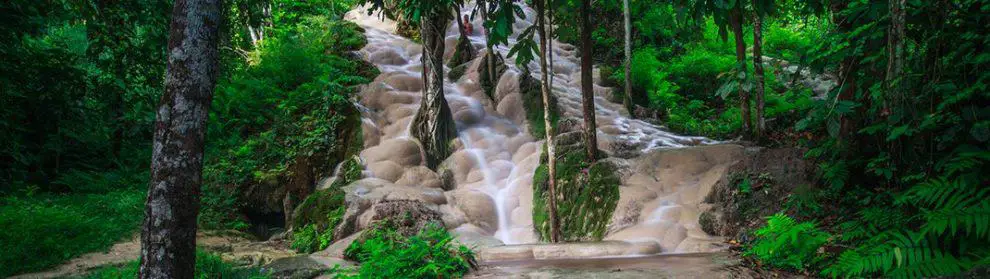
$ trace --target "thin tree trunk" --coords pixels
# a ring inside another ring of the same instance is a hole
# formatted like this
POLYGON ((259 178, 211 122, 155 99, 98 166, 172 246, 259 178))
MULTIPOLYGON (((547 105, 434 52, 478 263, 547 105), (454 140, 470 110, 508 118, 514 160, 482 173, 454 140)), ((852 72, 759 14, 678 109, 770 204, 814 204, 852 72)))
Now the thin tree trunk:
POLYGON ((757 120, 756 127, 756 139, 759 140, 764 136, 765 128, 764 108, 765 100, 764 71, 762 57, 762 18, 758 13, 754 13, 754 35, 753 50, 754 74, 756 83, 755 88, 756 116, 757 120))
POLYGON ((581 0, 581 19, 582 23, 581 34, 581 81, 582 105, 584 121, 584 139, 586 146, 586 151, 589 162, 594 162, 597 158, 597 143, 595 109, 592 73, 593 71, 593 64, 592 55, 593 49, 591 39, 592 26, 590 18, 591 8, 591 0, 581 0))
POLYGON ((903 94, 901 84, 904 59, 905 16, 906 18, 905 5, 905 0, 890 0, 889 4, 891 23, 888 36, 888 66, 886 76, 886 81, 888 89, 888 110, 902 100, 903 94))
POLYGON ((169 54, 165 82, 165 92, 157 109, 148 195, 145 208, 145 216, 141 237, 141 250, 139 278, 193 278, 195 270, 195 256, 197 221, 202 173, 205 126, 216 80, 218 64, 219 25, 221 21, 219 0, 176 0, 173 8, 168 47, 169 54))
MULTIPOLYGON (((848 101, 853 100, 857 87, 857 82, 855 73, 858 69, 856 67, 859 63, 859 58, 855 55, 847 55, 840 63, 838 68, 839 90, 836 101, 848 101)), ((840 12, 847 7, 850 1, 833 1, 829 3, 833 18, 832 21, 836 23, 836 31, 842 33, 852 32, 855 28, 852 19, 840 12)), ((845 143, 850 140, 848 135, 852 134, 855 128, 850 116, 840 116, 839 123, 839 134, 837 140, 841 143, 845 143)))
MULTIPOLYGON (((746 70, 746 48, 744 40, 742 28, 742 17, 739 11, 733 11, 730 17, 730 23, 735 39, 737 59, 737 65, 740 72, 745 76, 746 70)), ((742 123, 742 127, 744 138, 750 137, 751 131, 750 103, 749 98, 749 94, 743 89, 742 82, 746 82, 744 80, 740 80, 740 85, 738 89, 738 93, 740 97, 740 102, 742 123)))
MULTIPOLYGON (((486 55, 487 73, 488 77, 487 77, 490 82, 489 84, 496 84, 497 82, 495 78, 494 52, 487 29, 482 26, 481 30, 483 30, 486 41, 486 55)), ((487 1, 483 0, 478 0, 477 3, 482 6, 480 9, 482 18, 482 22, 488 22, 488 5, 487 1)))
MULTIPOLYGON (((546 7, 548 22, 546 24, 547 42, 548 46, 547 50, 547 54, 549 58, 549 70, 554 71, 553 49, 554 34, 554 27, 555 23, 554 16, 555 12, 551 4, 553 0, 547 0, 546 7)), ((549 84, 551 85, 550 89, 552 93, 552 86, 554 83, 555 74, 549 74, 549 84)))
POLYGON ((560 225, 557 213, 556 198, 557 200, 556 187, 556 166, 554 134, 554 128, 551 122, 550 84, 547 63, 548 50, 547 26, 545 22, 546 9, 548 5, 542 0, 536 0, 536 5, 541 52, 540 50, 540 63, 542 79, 541 91, 544 109, 544 119, 546 140, 548 161, 548 170, 549 214, 551 230, 550 237, 551 242, 558 242, 561 240, 560 225))
POLYGON ((624 91, 625 95, 624 104, 631 116, 634 113, 631 105, 631 79, 630 75, 631 69, 631 17, 629 4, 629 0, 623 0, 624 14, 624 26, 625 34, 624 38, 625 42, 624 51, 625 56, 624 67, 624 91))
POLYGON ((444 97, 443 78, 443 67, 444 37, 449 15, 436 14, 431 16, 421 18, 420 25, 424 51, 422 55, 424 63, 423 67, 425 84, 420 108, 415 117, 411 129, 411 134, 420 141, 426 154, 426 163, 427 167, 434 170, 451 152, 450 143, 456 136, 456 132, 450 109, 444 97))

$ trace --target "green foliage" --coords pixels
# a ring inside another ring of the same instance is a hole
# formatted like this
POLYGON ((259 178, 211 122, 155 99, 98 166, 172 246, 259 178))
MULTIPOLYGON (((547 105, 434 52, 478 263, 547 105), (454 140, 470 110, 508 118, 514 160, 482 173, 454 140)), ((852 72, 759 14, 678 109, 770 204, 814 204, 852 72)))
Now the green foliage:
MULTIPOLYGON (((577 146, 560 146, 557 155, 556 187, 558 198, 556 202, 560 225, 560 230, 563 241, 599 241, 604 237, 607 226, 618 203, 620 182, 613 164, 603 161, 588 165, 583 147, 577 146)), ((534 226, 544 240, 549 239, 550 228, 547 207, 549 197, 548 188, 548 167, 545 156, 534 174, 533 214, 534 226)))
MULTIPOLYGON (((271 278, 260 269, 237 269, 230 263, 223 261, 221 257, 217 254, 206 252, 202 250, 197 250, 196 257, 195 278, 200 279, 225 278, 263 279, 271 278)), ((133 261, 121 266, 111 266, 99 268, 80 278, 89 279, 116 279, 133 278, 137 275, 139 268, 139 261, 133 261)))
MULTIPOLYGON (((530 134, 537 138, 545 138, 546 134, 546 123, 544 113, 544 107, 540 81, 536 79, 527 76, 520 78, 519 86, 523 100, 523 104, 529 127, 530 134)), ((560 110, 557 104, 557 100, 556 96, 551 94, 549 97, 550 103, 550 119, 551 125, 556 125, 560 118, 560 110)))
POLYGON ((208 134, 215 142, 208 151, 209 161, 203 173, 206 183, 204 196, 217 203, 204 203, 202 223, 207 228, 230 228, 240 223, 229 209, 236 203, 238 185, 270 183, 287 180, 289 166, 304 158, 322 163, 317 168, 325 172, 359 148, 359 119, 350 99, 356 85, 367 83, 378 72, 364 63, 340 56, 345 52, 359 49, 366 41, 355 24, 331 20, 324 17, 307 17, 296 27, 297 31, 281 37, 269 38, 254 54, 252 63, 233 71, 230 78, 221 80, 213 104, 208 134))
POLYGON ((146 156, 151 137, 152 109, 162 89, 164 73, 164 53, 168 14, 156 12, 170 10, 168 1, 122 1, 109 6, 100 3, 61 1, 18 1, 4 1, 0 7, 4 12, 4 26, 0 31, 0 38, 4 43, 0 50, 4 58, 0 65, 0 126, 5 132, 0 137, 0 195, 36 186, 45 191, 59 192, 67 190, 53 183, 61 174, 74 170, 85 172, 112 169, 122 166, 147 164, 146 156))
POLYGON ((400 234, 392 227, 387 225, 374 227, 366 232, 362 236, 363 241, 355 241, 345 250, 345 255, 360 262, 356 270, 345 271, 337 276, 344 278, 460 278, 475 266, 475 256, 473 251, 467 247, 456 243, 454 236, 447 232, 441 225, 431 224, 414 236, 406 237, 400 234))
POLYGON ((754 257, 763 263, 774 267, 801 270, 821 260, 821 255, 817 252, 821 246, 829 241, 830 235, 820 230, 812 222, 797 222, 781 212, 768 218, 766 226, 755 231, 756 240, 742 255, 754 257))
MULTIPOLYGON (((294 231, 292 235, 292 242, 290 247, 301 253, 311 253, 325 249, 334 241, 334 230, 340 223, 345 212, 346 207, 341 204, 335 209, 329 211, 325 217, 326 221, 323 223, 310 223, 298 228, 298 231, 294 231)), ((305 202, 300 206, 306 206, 305 202)))
POLYGON ((143 205, 145 192, 137 189, 145 184, 138 184, 126 189, 117 190, 96 194, 84 194, 62 195, 43 193, 24 196, 8 196, 0 200, 0 228, 0 250, 5 252, 0 254, 0 277, 5 277, 20 273, 38 271, 82 254, 106 249, 116 242, 127 239, 135 232, 143 216, 143 205))
POLYGON ((820 161, 819 174, 831 191, 843 193, 835 202, 853 208, 864 208, 857 214, 840 215, 839 231, 841 244, 849 247, 822 274, 834 277, 895 277, 900 278, 952 276, 989 263, 988 234, 987 174, 990 158, 983 126, 990 113, 986 83, 990 61, 980 47, 990 35, 975 23, 987 20, 987 1, 956 2, 958 13, 945 13, 945 2, 910 3, 907 8, 907 50, 904 57, 904 76, 894 80, 885 80, 887 53, 884 43, 890 22, 876 19, 886 18, 887 2, 861 2, 835 7, 834 14, 840 24, 817 43, 810 52, 810 62, 820 68, 838 67, 845 79, 826 99, 814 103, 812 112, 795 127, 815 135, 806 156, 820 161), (926 22, 942 22, 932 26, 926 22))

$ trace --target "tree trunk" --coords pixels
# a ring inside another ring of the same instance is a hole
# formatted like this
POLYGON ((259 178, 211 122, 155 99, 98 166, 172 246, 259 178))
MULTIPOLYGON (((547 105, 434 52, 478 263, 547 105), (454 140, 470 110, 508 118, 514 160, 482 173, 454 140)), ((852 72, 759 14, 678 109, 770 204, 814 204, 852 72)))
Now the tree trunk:
POLYGON ((757 120, 756 125, 756 130, 755 135, 757 140, 761 140, 764 135, 765 129, 764 106, 765 91, 764 80, 764 71, 762 57, 762 18, 758 13, 754 13, 754 36, 753 49, 754 75, 756 83, 755 87, 756 116, 757 120))
POLYGON ((888 110, 896 105, 896 103, 902 101, 904 94, 900 85, 901 84, 904 59, 905 16, 906 18, 905 5, 905 0, 890 0, 889 5, 891 22, 888 37, 888 66, 886 76, 886 81, 888 89, 888 94, 887 103, 888 110))
POLYGON ((592 73, 593 71, 593 64, 592 55, 593 49, 591 39, 592 26, 590 18, 591 6, 591 0, 581 0, 581 19, 582 23, 581 34, 581 81, 582 105, 584 121, 584 138, 588 160, 593 163, 597 158, 597 143, 595 109, 592 73))
POLYGON ((624 16, 624 26, 625 34, 624 39, 625 43, 624 48, 625 59, 624 64, 624 90, 625 96, 624 101, 624 105, 630 114, 631 116, 633 113, 631 102, 631 78, 630 74, 631 70, 631 17, 629 4, 629 0, 623 0, 624 16))
MULTIPOLYGON (((742 16, 738 10, 731 13, 730 18, 730 23, 735 39, 736 51, 738 68, 741 74, 745 77, 746 71, 746 48, 744 40, 742 28, 742 16)), ((744 138, 748 138, 751 133, 751 124, 750 109, 749 94, 743 88, 742 84, 746 80, 740 80, 740 84, 738 88, 738 93, 740 97, 740 102, 742 123, 742 127, 744 138)))
POLYGON ((550 94, 551 86, 549 79, 547 64, 547 56, 552 54, 547 48, 548 42, 546 26, 546 3, 540 0, 536 0, 536 5, 541 52, 540 50, 540 62, 542 81, 541 91, 544 109, 545 134, 546 138, 548 165, 548 190, 550 198, 548 206, 551 230, 550 237, 551 242, 558 242, 561 240, 560 225, 557 213, 556 198, 556 166, 554 134, 554 128, 551 122, 550 94))
MULTIPOLYGON (((858 69, 856 67, 859 63, 859 59, 855 54, 845 56, 840 63, 838 69, 839 87, 839 91, 836 102, 841 101, 850 101, 854 99, 855 92, 857 91, 857 81, 855 73, 858 69)), ((836 31, 842 33, 852 32, 856 27, 853 20, 841 12, 848 6, 850 1, 832 1, 829 6, 833 17, 832 21, 836 23, 836 31)), ((855 129, 854 125, 849 116, 840 116, 839 123, 839 132, 837 140, 841 143, 847 143, 849 139, 848 135, 852 134, 855 129)))
POLYGON ((420 141, 424 149, 427 167, 433 170, 451 153, 450 143, 456 136, 456 132, 450 109, 444 97, 443 78, 443 66, 444 38, 449 15, 441 15, 420 18, 421 36, 424 50, 422 56, 424 63, 423 67, 425 84, 420 108, 415 117, 411 129, 411 134, 420 141))
POLYGON ((165 79, 165 92, 157 109, 148 195, 145 208, 145 216, 141 237, 141 250, 139 278, 193 278, 195 270, 195 259, 197 219, 202 172, 205 126, 216 80, 218 61, 219 25, 221 21, 219 0, 176 0, 173 7, 168 46, 167 72, 165 79))

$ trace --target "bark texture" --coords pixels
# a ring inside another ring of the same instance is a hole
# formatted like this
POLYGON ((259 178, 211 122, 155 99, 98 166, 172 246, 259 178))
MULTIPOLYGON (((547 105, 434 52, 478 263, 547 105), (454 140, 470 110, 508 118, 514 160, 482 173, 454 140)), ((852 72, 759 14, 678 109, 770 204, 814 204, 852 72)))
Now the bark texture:
MULTIPOLYGON (((746 73, 745 61, 746 63, 746 48, 743 36, 744 36, 742 28, 742 17, 739 11, 735 9, 730 16, 730 23, 735 40, 738 69, 744 77, 746 73)), ((749 137, 752 130, 750 112, 750 97, 748 92, 744 90, 742 85, 740 84, 738 91, 740 97, 740 101, 742 122, 742 131, 745 137, 749 137)))
POLYGON ((758 140, 764 136, 765 128, 764 108, 765 106, 765 81, 762 57, 762 18, 758 13, 754 15, 754 36, 753 49, 754 75, 756 83, 754 89, 755 89, 756 117, 757 118, 755 135, 758 140))
POLYGON ((422 56, 424 65, 424 79, 425 85, 420 107, 412 123, 411 134, 420 141, 424 149, 427 168, 434 170, 447 157, 451 154, 451 141, 457 137, 455 126, 449 106, 444 96, 443 79, 444 36, 446 32, 447 16, 434 16, 432 17, 423 17, 420 21, 422 39, 424 51, 422 56))
POLYGON ((195 241, 202 171, 205 126, 215 84, 218 64, 218 29, 220 21, 220 0, 176 0, 174 5, 169 37, 167 69, 164 94, 157 109, 149 188, 141 237, 141 260, 138 278, 193 278, 195 270, 195 241))
POLYGON ((888 107, 894 106, 903 99, 903 93, 900 85, 902 77, 904 58, 905 18, 906 16, 905 8, 906 0, 890 0, 889 5, 891 23, 889 28, 888 41, 888 66, 886 76, 886 81, 888 89, 888 107))
POLYGON ((550 238, 551 242, 557 242, 561 241, 560 224, 557 214, 556 195, 556 150, 554 138, 554 127, 552 122, 551 124, 550 91, 551 85, 549 77, 547 63, 549 54, 552 60, 552 51, 548 50, 547 45, 548 39, 547 35, 546 14, 546 3, 539 0, 537 0, 536 6, 538 22, 540 46, 540 63, 542 79, 541 91, 544 109, 545 132, 547 149, 548 163, 548 190, 550 197, 548 207, 551 229, 550 238))
POLYGON ((593 63, 592 54, 593 50, 591 38, 592 26, 590 16, 591 4, 591 0, 581 0, 581 19, 582 23, 581 34, 581 80, 582 106, 584 121, 584 140, 586 144, 586 151, 589 161, 595 161, 597 158, 597 145, 596 122, 593 85, 593 63))

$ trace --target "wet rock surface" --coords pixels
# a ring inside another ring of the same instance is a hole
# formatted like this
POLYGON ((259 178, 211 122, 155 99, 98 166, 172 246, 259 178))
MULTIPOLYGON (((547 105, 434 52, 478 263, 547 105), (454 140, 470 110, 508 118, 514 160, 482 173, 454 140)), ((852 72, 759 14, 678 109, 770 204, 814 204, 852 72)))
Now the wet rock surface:
POLYGON ((584 259, 562 259, 510 261, 484 265, 477 271, 471 273, 465 278, 765 278, 763 275, 743 267, 738 259, 728 253, 700 253, 696 254, 662 255, 643 257, 632 257, 584 259))

